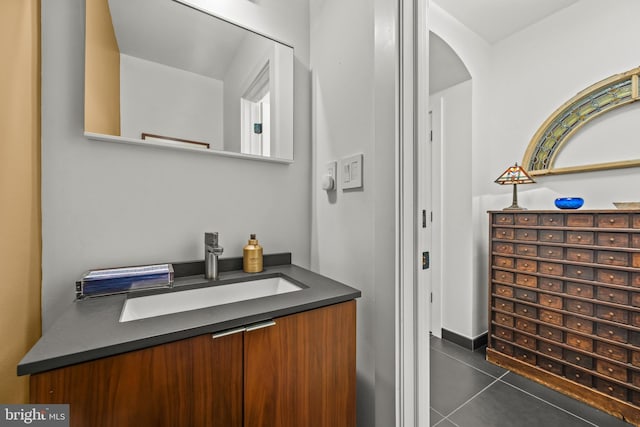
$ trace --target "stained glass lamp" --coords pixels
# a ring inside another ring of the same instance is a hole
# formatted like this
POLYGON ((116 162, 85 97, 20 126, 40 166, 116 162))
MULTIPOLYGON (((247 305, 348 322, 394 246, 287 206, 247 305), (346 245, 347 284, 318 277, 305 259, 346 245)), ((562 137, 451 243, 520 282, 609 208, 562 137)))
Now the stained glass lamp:
POLYGON ((502 186, 508 184, 513 185, 513 198, 512 205, 503 209, 504 210, 527 210, 525 208, 518 206, 517 199, 517 184, 526 184, 535 183, 535 182, 522 167, 515 163, 515 165, 508 168, 494 181, 502 186))

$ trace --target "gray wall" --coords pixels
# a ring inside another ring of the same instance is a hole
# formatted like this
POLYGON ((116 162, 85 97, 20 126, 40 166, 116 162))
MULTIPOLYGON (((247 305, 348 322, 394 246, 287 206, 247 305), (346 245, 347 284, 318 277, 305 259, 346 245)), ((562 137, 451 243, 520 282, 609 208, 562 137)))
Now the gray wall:
POLYGON ((89 140, 83 136, 84 30, 84 0, 59 0, 42 4, 42 232, 43 236, 42 285, 43 329, 47 329, 74 298, 74 282, 85 270, 98 267, 202 259, 204 231, 220 231, 225 256, 238 256, 250 233, 256 233, 266 253, 292 251, 294 263, 309 267, 310 259, 309 235, 311 212, 309 191, 311 158, 310 135, 310 80, 308 66, 308 3, 295 0, 264 1, 259 5, 242 1, 248 21, 257 21, 259 16, 263 31, 273 30, 275 35, 295 47, 295 87, 294 164, 286 165, 218 157, 158 148, 132 146, 89 140), (288 10, 288 20, 283 23, 281 11, 264 11, 275 6, 288 10))

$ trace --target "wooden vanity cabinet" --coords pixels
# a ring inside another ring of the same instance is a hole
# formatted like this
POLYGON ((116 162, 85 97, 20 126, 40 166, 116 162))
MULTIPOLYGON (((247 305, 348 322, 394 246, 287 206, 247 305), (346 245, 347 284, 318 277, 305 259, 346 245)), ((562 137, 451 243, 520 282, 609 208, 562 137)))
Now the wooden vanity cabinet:
POLYGON ((70 403, 70 426, 148 427, 216 427, 296 427, 300 426, 337 427, 355 427, 355 386, 356 304, 354 300, 274 319, 276 325, 214 338, 209 334, 31 375, 30 399, 32 403, 70 403))

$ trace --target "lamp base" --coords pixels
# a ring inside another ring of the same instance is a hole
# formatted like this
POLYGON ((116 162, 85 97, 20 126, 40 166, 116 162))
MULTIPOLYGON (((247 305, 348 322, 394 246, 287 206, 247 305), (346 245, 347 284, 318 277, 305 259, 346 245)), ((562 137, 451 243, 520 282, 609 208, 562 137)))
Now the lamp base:
POLYGON ((510 206, 502 209, 505 210, 517 210, 519 211, 523 210, 527 210, 527 208, 511 205, 513 206, 510 206))

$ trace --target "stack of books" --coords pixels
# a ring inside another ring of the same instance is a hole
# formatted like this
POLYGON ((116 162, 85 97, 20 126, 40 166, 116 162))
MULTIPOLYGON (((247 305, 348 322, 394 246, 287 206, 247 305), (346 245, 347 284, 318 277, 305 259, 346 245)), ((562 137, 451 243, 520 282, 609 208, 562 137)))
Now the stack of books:
POLYGON ((112 268, 105 269, 91 270, 82 275, 81 279, 76 282, 76 297, 79 299, 92 296, 107 295, 157 287, 166 287, 172 285, 174 273, 172 264, 159 264, 152 265, 112 268))

